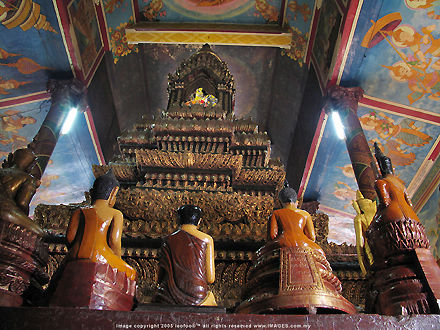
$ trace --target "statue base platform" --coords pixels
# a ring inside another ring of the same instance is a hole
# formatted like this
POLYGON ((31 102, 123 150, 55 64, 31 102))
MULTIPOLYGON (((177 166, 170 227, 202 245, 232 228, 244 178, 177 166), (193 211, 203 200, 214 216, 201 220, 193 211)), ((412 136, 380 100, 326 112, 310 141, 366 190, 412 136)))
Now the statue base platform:
POLYGON ((170 308, 167 312, 131 311, 127 312, 92 310, 75 308, 43 307, 38 308, 30 307, 20 307, 12 308, 0 307, 0 324, 3 329, 62 329, 66 328, 75 329, 220 329, 362 329, 370 330, 395 329, 440 329, 440 315, 417 315, 402 317, 396 317, 366 314, 340 315, 260 315, 232 314, 207 314, 178 312, 170 308))
POLYGON ((140 304, 136 307, 136 311, 164 312, 168 312, 171 308, 175 312, 198 313, 205 313, 210 314, 214 313, 219 314, 226 314, 226 308, 218 306, 187 306, 179 305, 157 304, 140 304))
POLYGON ((43 291, 41 286, 45 284, 49 281, 49 277, 45 270, 49 257, 47 247, 43 242, 43 238, 32 231, 18 225, 5 221, 0 221, 0 306, 20 306, 24 303, 32 305, 35 297, 31 294, 35 292, 41 296, 43 291))
POLYGON ((272 250, 264 247, 257 252, 258 259, 250 273, 248 286, 244 296, 246 300, 238 306, 236 311, 240 313, 265 314, 317 314, 356 313, 355 307, 340 294, 341 284, 337 278, 331 271, 330 265, 322 254, 305 248, 289 248, 285 247, 272 250))
POLYGON ((125 273, 113 268, 107 264, 96 263, 88 261, 69 261, 66 265, 62 273, 50 303, 51 306, 74 307, 82 307, 91 309, 112 310, 127 311, 132 310, 136 288, 136 281, 127 278, 125 273))
POLYGON ((417 248, 412 251, 389 258, 386 263, 379 264, 379 263, 373 265, 369 281, 371 290, 368 289, 366 311, 386 315, 391 315, 428 314, 439 312, 440 286, 440 270, 430 250, 425 248, 417 248))

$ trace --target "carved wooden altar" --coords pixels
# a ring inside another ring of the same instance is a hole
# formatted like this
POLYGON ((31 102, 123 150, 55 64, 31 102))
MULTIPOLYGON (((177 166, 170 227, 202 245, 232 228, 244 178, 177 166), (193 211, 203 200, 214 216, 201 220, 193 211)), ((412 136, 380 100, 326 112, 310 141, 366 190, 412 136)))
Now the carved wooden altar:
MULTIPOLYGON (((216 254, 216 280, 212 288, 219 306, 231 308, 240 302, 241 291, 245 284, 255 251, 262 246, 266 235, 266 223, 274 207, 274 198, 284 183, 285 172, 281 162, 270 158, 270 141, 266 133, 260 132, 257 125, 248 119, 238 119, 233 114, 235 88, 234 80, 225 63, 206 44, 202 49, 180 64, 175 73, 169 75, 168 91, 169 99, 167 109, 158 118, 144 119, 122 134, 118 139, 121 155, 108 165, 93 167, 95 177, 111 168, 121 184, 115 207, 123 212, 125 219, 123 245, 123 259, 137 270, 138 278, 137 300, 141 303, 149 303, 155 292, 158 273, 158 251, 161 238, 177 230, 177 208, 185 204, 194 204, 204 210, 200 230, 214 237, 216 254), (215 105, 206 106, 205 102, 198 101, 193 94, 202 87, 204 99, 215 100, 215 105)), ((322 246, 335 273, 342 282, 344 296, 357 306, 364 307, 364 280, 358 267, 355 247, 343 245, 339 246, 327 242, 328 218, 324 213, 313 214, 317 235, 317 243, 322 246)), ((72 212, 79 205, 59 206, 38 206, 34 219, 52 235, 48 243, 51 255, 48 272, 52 275, 66 252, 63 238, 72 212)))

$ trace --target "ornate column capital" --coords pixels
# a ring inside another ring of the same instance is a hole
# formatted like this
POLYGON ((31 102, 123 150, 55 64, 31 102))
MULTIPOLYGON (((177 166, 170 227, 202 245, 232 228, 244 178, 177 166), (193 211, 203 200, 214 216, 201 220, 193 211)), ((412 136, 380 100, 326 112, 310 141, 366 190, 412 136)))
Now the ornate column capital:
POLYGON ((86 104, 85 98, 86 92, 86 87, 83 82, 79 81, 78 79, 74 78, 75 79, 62 80, 58 80, 52 79, 48 81, 47 86, 47 90, 51 95, 51 99, 52 103, 57 103, 61 101, 65 103, 69 102, 71 107, 78 107, 78 110, 83 110, 85 107, 81 106, 86 104))
POLYGON ((358 87, 343 87, 335 85, 328 88, 326 98, 324 109, 328 113, 333 110, 344 111, 349 110, 355 113, 357 112, 357 106, 359 101, 362 97, 364 92, 362 88, 358 87))

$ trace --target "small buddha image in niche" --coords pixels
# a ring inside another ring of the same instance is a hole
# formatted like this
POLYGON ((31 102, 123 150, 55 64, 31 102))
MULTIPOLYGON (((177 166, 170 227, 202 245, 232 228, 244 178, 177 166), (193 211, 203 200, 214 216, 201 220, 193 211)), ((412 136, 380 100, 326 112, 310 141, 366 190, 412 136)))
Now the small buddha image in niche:
POLYGON ((210 93, 209 95, 204 92, 203 88, 197 88, 195 92, 191 94, 190 99, 184 104, 191 107, 193 105, 197 104, 201 105, 205 107, 213 107, 218 103, 218 99, 212 95, 210 93))

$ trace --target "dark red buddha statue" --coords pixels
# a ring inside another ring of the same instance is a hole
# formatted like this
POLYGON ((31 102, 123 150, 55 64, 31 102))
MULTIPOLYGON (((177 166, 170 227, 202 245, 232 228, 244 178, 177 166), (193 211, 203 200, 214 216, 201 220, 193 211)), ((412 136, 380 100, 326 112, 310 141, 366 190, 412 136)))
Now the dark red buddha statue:
POLYGON ((119 188, 119 184, 112 172, 108 173, 97 178, 91 191, 92 206, 75 211, 69 224, 66 236, 70 246, 66 265, 51 301, 51 305, 70 307, 87 307, 93 309, 128 310, 132 308, 136 285, 136 271, 121 259, 121 242, 123 223, 123 216, 121 212, 113 208, 119 188))
POLYGON ((309 213, 297 208, 297 194, 291 187, 285 187, 280 193, 279 197, 284 207, 274 212, 269 221, 267 244, 256 252, 256 261, 250 271, 249 280, 243 295, 244 302, 238 306, 237 311, 241 313, 290 313, 294 314, 315 313, 356 313, 354 306, 340 294, 342 290, 341 283, 333 273, 322 249, 315 241, 315 234, 313 222, 309 213))
POLYGON ((213 293, 209 289, 209 284, 214 282, 215 278, 214 251, 214 245, 212 237, 198 230, 198 228, 201 218, 201 209, 192 205, 184 205, 178 209, 179 218, 181 225, 180 229, 164 239, 164 241, 161 251, 160 268, 158 280, 158 293, 156 297, 156 301, 162 303, 184 305, 217 306, 213 293))
POLYGON ((375 153, 382 177, 376 180, 375 187, 379 199, 378 210, 372 222, 366 232, 366 236, 373 256, 373 263, 369 278, 370 288, 367 293, 367 312, 389 315, 398 315, 432 313, 438 313, 438 306, 437 301, 440 297, 440 269, 436 263, 429 249, 429 242, 424 229, 413 209, 405 188, 401 180, 394 175, 390 158, 383 155, 375 143, 375 153))

